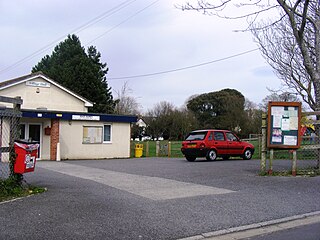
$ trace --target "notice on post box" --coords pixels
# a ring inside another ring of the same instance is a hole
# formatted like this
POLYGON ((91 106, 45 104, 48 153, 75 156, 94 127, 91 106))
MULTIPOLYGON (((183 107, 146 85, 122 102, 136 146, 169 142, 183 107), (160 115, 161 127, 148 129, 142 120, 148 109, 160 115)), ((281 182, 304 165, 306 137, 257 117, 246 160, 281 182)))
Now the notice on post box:
POLYGON ((26 169, 30 169, 35 167, 35 157, 33 156, 30 155, 32 154, 26 154, 25 159, 25 165, 26 169))

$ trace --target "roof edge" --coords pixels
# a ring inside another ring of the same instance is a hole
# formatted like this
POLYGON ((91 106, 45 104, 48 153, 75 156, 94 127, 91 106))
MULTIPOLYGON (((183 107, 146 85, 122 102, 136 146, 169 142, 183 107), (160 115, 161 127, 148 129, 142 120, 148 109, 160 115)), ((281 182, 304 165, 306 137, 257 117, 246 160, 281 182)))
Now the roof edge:
POLYGON ((84 102, 85 107, 93 107, 93 103, 85 98, 77 94, 65 87, 56 82, 44 74, 44 73, 40 71, 38 72, 37 72, 26 75, 16 78, 5 81, 0 83, 0 90, 2 90, 19 84, 25 82, 32 80, 36 78, 42 78, 47 81, 66 92, 84 102))

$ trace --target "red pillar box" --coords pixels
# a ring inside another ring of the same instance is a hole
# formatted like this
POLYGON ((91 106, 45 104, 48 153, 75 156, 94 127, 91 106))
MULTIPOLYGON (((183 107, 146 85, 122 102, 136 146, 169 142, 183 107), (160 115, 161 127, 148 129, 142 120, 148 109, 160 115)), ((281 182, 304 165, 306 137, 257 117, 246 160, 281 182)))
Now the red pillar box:
POLYGON ((38 153, 39 144, 35 142, 31 142, 17 141, 14 144, 15 154, 16 152, 17 156, 14 165, 14 172, 22 174, 28 172, 33 172, 34 170, 38 153))

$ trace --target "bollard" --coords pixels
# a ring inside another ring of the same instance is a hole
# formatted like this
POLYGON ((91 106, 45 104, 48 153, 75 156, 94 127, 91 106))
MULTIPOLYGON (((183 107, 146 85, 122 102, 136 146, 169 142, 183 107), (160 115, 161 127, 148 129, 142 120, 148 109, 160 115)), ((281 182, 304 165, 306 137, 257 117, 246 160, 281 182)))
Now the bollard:
POLYGON ((61 161, 60 147, 60 143, 58 141, 57 146, 56 160, 57 161, 61 161))
POLYGON ((149 141, 147 141, 146 144, 146 148, 145 153, 146 151, 145 155, 146 153, 146 157, 149 157, 149 141))
POLYGON ((158 141, 156 141, 156 157, 159 157, 160 146, 160 142, 158 141))
POLYGON ((293 155, 292 170, 292 176, 296 176, 297 170, 297 151, 295 150, 293 151, 293 155))
POLYGON ((270 154, 269 167, 268 174, 271 175, 272 175, 273 171, 273 163, 274 153, 274 149, 270 149, 270 154))

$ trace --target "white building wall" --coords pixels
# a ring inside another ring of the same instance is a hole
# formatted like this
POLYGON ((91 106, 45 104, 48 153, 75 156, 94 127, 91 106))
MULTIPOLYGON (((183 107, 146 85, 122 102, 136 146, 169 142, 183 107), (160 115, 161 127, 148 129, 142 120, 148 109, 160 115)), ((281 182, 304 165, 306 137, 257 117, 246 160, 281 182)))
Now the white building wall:
MULTIPOLYGON (((60 143, 60 153, 61 159, 91 159, 114 158, 126 158, 130 157, 130 143, 131 123, 113 123, 90 121, 69 121, 60 119, 59 131, 60 133, 59 139, 60 143), (83 126, 104 126, 105 123, 111 125, 111 142, 93 144, 83 143, 83 126)), ((63 111, 64 112, 87 113, 91 103, 61 87, 59 87, 42 77, 32 78, 32 82, 25 81, 1 88, 0 95, 14 98, 18 96, 23 100, 22 109, 38 110, 45 110, 57 112, 63 111)), ((41 125, 40 151, 41 153, 40 159, 45 160, 50 159, 50 152, 51 144, 50 135, 45 135, 45 127, 51 127, 51 119, 39 117, 37 118, 22 118, 20 122, 27 125, 35 123, 41 125)), ((6 105, 3 103, 0 104, 12 108, 12 104, 6 105)), ((8 157, 3 157, 1 161, 6 161, 8 157)), ((6 144, 5 140, 1 144, 6 144)))
MULTIPOLYGON (((41 78, 37 78, 32 81, 46 83, 45 87, 40 87, 30 86, 25 82, 16 85, 9 88, 3 89, 0 91, 0 95, 10 97, 15 97, 20 96, 23 100, 22 109, 35 109, 44 108, 51 111, 60 111, 83 112, 88 112, 88 108, 84 106, 84 102, 76 98, 68 93, 57 87, 53 84, 49 84, 48 82, 41 78)), ((12 104, 9 106, 12 107, 12 104)))
POLYGON ((51 120, 49 119, 45 119, 42 124, 42 137, 40 145, 40 149, 41 153, 40 158, 44 160, 49 160, 50 158, 50 135, 45 135, 45 128, 49 126, 50 128, 51 124, 51 120))
POLYGON ((130 158, 130 123, 110 123, 83 121, 60 121, 60 149, 61 159, 92 159, 115 158, 130 158), (111 125, 111 142, 105 143, 97 143, 93 144, 83 143, 83 127, 86 126, 94 127, 95 126, 104 126, 104 124, 111 125))

